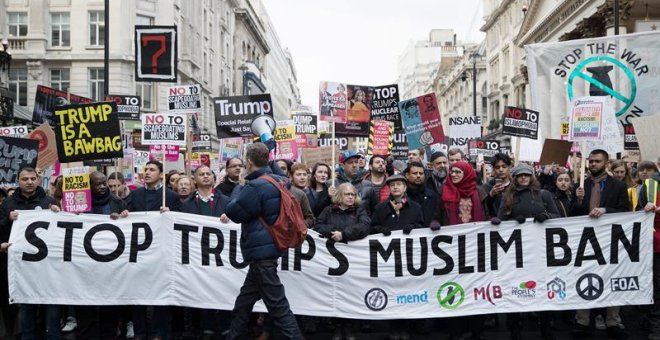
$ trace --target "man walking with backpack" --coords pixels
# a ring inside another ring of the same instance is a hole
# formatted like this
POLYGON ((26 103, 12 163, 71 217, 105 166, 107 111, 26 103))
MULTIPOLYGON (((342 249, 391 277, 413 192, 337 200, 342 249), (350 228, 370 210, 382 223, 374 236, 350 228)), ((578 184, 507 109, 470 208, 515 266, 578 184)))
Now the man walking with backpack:
POLYGON ((278 258, 282 255, 282 251, 275 242, 268 229, 278 222, 279 215, 290 213, 280 209, 282 194, 279 188, 266 179, 259 177, 268 176, 281 182, 285 179, 274 175, 268 165, 268 148, 261 142, 248 145, 246 152, 246 166, 248 183, 244 186, 237 186, 232 193, 232 201, 227 205, 226 215, 233 221, 241 224, 241 249, 244 260, 249 263, 249 268, 245 281, 235 302, 230 330, 227 339, 242 339, 246 333, 253 306, 260 299, 264 301, 276 329, 274 337, 285 339, 302 339, 296 320, 289 306, 284 289, 277 274, 278 258))

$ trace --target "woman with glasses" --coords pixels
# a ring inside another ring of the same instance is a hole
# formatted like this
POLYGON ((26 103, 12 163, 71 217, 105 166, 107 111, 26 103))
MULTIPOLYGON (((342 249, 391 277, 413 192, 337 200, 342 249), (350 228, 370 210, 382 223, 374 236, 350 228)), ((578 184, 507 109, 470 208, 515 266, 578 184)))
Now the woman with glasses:
MULTIPOLYGON (((313 229, 323 236, 335 242, 346 242, 361 239, 366 237, 369 231, 370 219, 365 209, 360 206, 360 199, 357 195, 357 191, 353 185, 349 183, 344 183, 338 186, 335 194, 332 198, 332 205, 325 208, 318 217, 313 229)), ((335 326, 333 340, 352 340, 357 338, 353 334, 353 326, 351 321, 346 319, 335 318, 333 322, 335 326)))

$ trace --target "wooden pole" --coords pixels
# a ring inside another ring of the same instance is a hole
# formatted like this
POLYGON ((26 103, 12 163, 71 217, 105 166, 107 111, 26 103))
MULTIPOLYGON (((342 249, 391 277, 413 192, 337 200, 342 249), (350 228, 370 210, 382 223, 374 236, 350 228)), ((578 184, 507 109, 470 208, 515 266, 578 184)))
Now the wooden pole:
MULTIPOLYGON (((119 159, 116 158, 114 161, 115 162, 114 166, 115 180, 117 179, 117 175, 119 172, 118 168, 118 164, 120 163, 119 159)), ((118 196, 118 187, 116 187, 114 191, 115 195, 118 196)))
POLYGON ((332 185, 330 186, 334 187, 335 186, 336 176, 335 165, 336 167, 336 151, 335 153, 336 148, 335 127, 335 123, 331 121, 332 133, 332 140, 331 144, 332 148, 332 162, 331 166, 332 166, 331 171, 331 175, 332 185))
POLYGON ((586 142, 582 141, 581 143, 580 141, 580 147, 582 155, 580 165, 579 180, 580 178, 580 188, 584 188, 584 174, 586 162, 586 152, 585 154, 586 148, 586 142))

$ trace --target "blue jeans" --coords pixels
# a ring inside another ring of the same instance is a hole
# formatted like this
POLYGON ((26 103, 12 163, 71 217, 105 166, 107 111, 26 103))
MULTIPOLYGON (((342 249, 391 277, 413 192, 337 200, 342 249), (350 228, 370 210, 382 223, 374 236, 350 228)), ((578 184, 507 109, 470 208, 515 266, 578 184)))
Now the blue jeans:
POLYGON ((41 306, 46 318, 46 326, 47 334, 46 339, 51 340, 57 340, 61 339, 60 310, 60 306, 54 305, 45 305, 21 304, 19 308, 19 315, 22 328, 22 340, 32 340, 36 339, 37 309, 41 306))
POLYGON ((302 339, 295 317, 291 311, 285 295, 284 287, 281 283, 277 274, 278 263, 276 259, 270 260, 255 261, 250 263, 248 272, 244 283, 236 300, 233 312, 233 316, 227 340, 242 339, 247 331, 251 313, 254 305, 258 300, 262 299, 271 317, 276 332, 272 334, 275 339, 302 339))

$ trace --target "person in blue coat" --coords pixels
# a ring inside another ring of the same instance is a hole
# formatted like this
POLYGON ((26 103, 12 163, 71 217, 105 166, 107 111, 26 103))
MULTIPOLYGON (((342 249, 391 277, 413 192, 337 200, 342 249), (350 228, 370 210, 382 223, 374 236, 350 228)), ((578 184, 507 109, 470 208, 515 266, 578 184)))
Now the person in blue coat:
POLYGON ((278 259, 283 254, 279 251, 261 219, 272 225, 280 215, 280 204, 281 198, 279 190, 273 185, 260 177, 269 176, 282 180, 281 176, 274 175, 272 170, 268 165, 268 149, 262 142, 248 145, 246 152, 247 185, 239 185, 233 190, 230 202, 227 207, 226 212, 227 217, 237 223, 241 223, 241 237, 240 244, 243 258, 249 265, 247 276, 236 300, 233 311, 233 317, 227 339, 240 339, 245 336, 253 306, 259 300, 263 300, 268 310, 278 336, 287 339, 302 339, 296 320, 291 310, 282 284, 277 273, 278 259))

